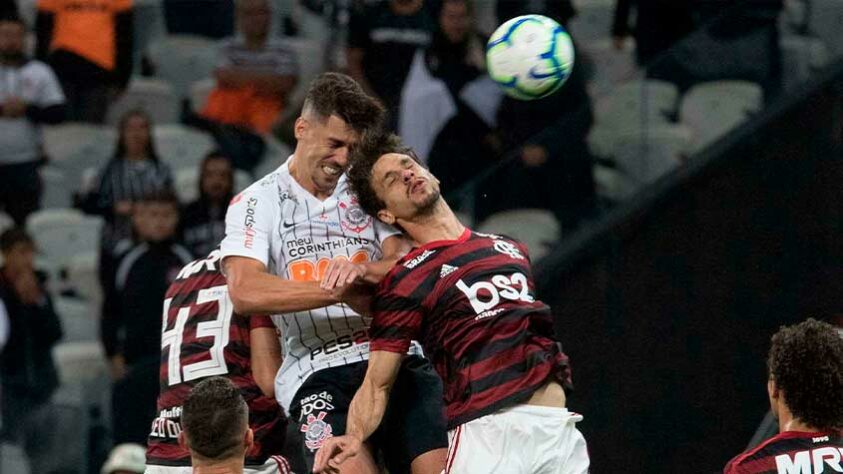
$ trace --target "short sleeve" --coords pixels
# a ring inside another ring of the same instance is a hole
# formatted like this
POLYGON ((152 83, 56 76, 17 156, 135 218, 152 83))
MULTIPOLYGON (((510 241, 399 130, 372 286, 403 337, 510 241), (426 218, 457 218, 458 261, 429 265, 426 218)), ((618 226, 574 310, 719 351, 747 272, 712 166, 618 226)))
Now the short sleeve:
POLYGON ((65 102, 65 97, 61 87, 52 69, 45 64, 40 64, 38 70, 38 75, 40 79, 40 83, 38 89, 38 94, 34 101, 39 107, 46 107, 61 104, 65 102))
POLYGON ((249 324, 250 330, 254 329, 265 328, 270 328, 274 329, 275 325, 269 316, 263 315, 259 315, 255 316, 249 316, 249 324))
POLYGON ((378 243, 382 245, 384 241, 390 237, 402 234, 399 230, 394 227, 389 225, 382 222, 376 217, 372 217, 374 224, 374 230, 376 239, 378 243))
POLYGON ((421 306, 412 299, 395 294, 386 288, 388 278, 379 287, 372 304, 372 321, 369 331, 371 351, 379 350, 400 353, 406 353, 410 346, 411 341, 417 339, 422 322, 421 306))
POLYGON ((370 43, 369 33, 370 35, 369 26, 367 20, 367 14, 368 12, 363 6, 352 10, 349 21, 348 40, 348 47, 366 49, 370 43))
POLYGON ((270 261, 271 239, 276 204, 270 193, 260 193, 263 188, 257 187, 257 189, 248 189, 234 197, 229 205, 226 217, 226 227, 225 236, 221 244, 221 251, 223 258, 230 256, 241 256, 255 259, 268 266, 270 261))

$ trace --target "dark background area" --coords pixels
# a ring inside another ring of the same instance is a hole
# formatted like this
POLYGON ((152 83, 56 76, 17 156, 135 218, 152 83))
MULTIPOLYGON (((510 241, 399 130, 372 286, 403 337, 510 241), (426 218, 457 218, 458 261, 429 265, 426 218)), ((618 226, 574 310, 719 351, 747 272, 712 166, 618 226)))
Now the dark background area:
POLYGON ((594 472, 719 472, 730 458, 743 450, 767 410, 765 360, 770 337, 780 325, 843 313, 843 239, 843 62, 827 74, 722 141, 693 158, 690 166, 665 177, 598 227, 584 231, 539 267, 540 297, 554 308, 559 336, 573 364, 575 389, 568 406, 586 417, 579 426, 588 440, 594 472))

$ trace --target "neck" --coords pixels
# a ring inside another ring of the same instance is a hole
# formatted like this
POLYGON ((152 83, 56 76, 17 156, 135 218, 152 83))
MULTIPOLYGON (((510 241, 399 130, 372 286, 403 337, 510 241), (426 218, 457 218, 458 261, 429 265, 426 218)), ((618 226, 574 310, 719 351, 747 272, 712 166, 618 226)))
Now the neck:
POLYGON ((440 198, 437 202, 432 212, 413 221, 407 221, 400 219, 397 222, 406 232, 411 238, 421 245, 440 240, 454 240, 460 237, 465 230, 465 226, 459 221, 445 201, 440 198))
POLYGON ((304 189, 318 199, 323 201, 331 196, 334 190, 324 190, 318 189, 313 181, 307 173, 306 167, 299 166, 299 160, 298 155, 294 152, 293 156, 290 160, 288 165, 289 171, 294 180, 304 189))
POLYGON ((234 459, 216 462, 211 463, 211 462, 204 463, 194 458, 193 461, 193 474, 242 474, 244 471, 244 463, 242 459, 234 459))
POLYGON ((420 9, 422 2, 418 1, 406 2, 391 1, 390 4, 392 10, 395 14, 403 16, 406 15, 408 16, 417 13, 420 9))
POLYGON ((246 45, 249 49, 261 49, 265 46, 267 35, 254 35, 256 36, 245 37, 245 41, 246 45))
POLYGON ((146 159, 147 157, 145 153, 133 153, 127 152, 125 155, 125 159, 131 161, 142 161, 146 159))
POLYGON ((779 432, 782 433, 787 431, 810 432, 819 432, 823 430, 816 427, 812 426, 793 416, 793 415, 787 407, 780 407, 778 411, 779 432))

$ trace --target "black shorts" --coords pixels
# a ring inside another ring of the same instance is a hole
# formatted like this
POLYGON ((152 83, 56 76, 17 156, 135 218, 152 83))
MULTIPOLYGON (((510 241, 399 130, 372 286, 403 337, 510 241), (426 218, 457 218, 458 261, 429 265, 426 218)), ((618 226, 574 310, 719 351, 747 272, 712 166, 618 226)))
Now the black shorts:
MULTIPOLYGON (((409 473, 411 462, 418 456, 431 450, 448 447, 446 424, 444 417, 442 382, 427 359, 417 356, 407 356, 404 361, 390 396, 384 417, 378 429, 369 440, 382 458, 390 474, 409 473)), ((345 434, 348 409, 352 399, 364 378, 367 367, 366 361, 344 366, 320 370, 309 377, 297 392, 290 407, 290 422, 285 453, 292 460, 294 472, 311 472, 316 451, 328 437, 345 434)))

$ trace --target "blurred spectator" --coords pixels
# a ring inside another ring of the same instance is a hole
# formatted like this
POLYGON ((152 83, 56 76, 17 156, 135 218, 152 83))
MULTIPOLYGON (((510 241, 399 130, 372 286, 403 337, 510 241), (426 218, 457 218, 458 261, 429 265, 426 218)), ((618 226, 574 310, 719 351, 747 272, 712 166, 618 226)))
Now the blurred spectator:
POLYGON ((132 70, 133 14, 132 0, 38 0, 36 30, 38 39, 37 57, 50 63, 56 72, 68 99, 69 115, 72 120, 102 123, 105 117, 109 101, 126 88, 132 70))
POLYGON ((11 228, 0 235, 0 252, 4 262, 0 270, 0 297, 7 311, 9 320, 9 340, 2 353, 0 368, 3 391, 0 402, 2 406, 3 436, 5 440, 21 445, 29 459, 32 472, 49 472, 53 453, 49 442, 53 431, 54 414, 50 400, 59 383, 51 348, 62 338, 61 324, 43 284, 43 278, 34 269, 35 244, 31 237, 21 228, 11 228))
POLYGON ((145 450, 143 446, 133 443, 126 443, 115 446, 109 455, 108 459, 101 469, 101 474, 143 474, 145 470, 145 450))
POLYGON ((368 2, 353 11, 350 18, 347 56, 348 72, 369 93, 379 98, 390 113, 389 121, 393 127, 397 124, 397 116, 402 89, 417 49, 428 47, 432 40, 432 33, 435 28, 435 22, 423 0, 389 0, 380 2, 368 2))
POLYGON ((163 10, 167 32, 171 34, 180 34, 197 35, 217 39, 231 36, 234 29, 234 20, 235 4, 234 0, 163 0, 163 10))
POLYGON ((134 110, 126 113, 121 119, 119 126, 119 137, 113 157, 99 173, 98 187, 80 198, 80 207, 87 213, 101 215, 107 220, 103 232, 101 250, 108 254, 118 241, 131 236, 131 217, 133 203, 145 195, 173 189, 173 180, 169 166, 159 161, 154 144, 151 121, 144 111, 134 110))
POLYGON ((64 96, 57 80, 49 66, 37 60, 30 60, 24 55, 26 30, 24 23, 17 17, 0 17, 0 77, 4 78, 0 84, 0 209, 4 209, 20 227, 25 224, 26 216, 40 207, 41 185, 38 170, 42 157, 39 129, 41 123, 58 123, 64 119, 64 96))
POLYGON ((185 246, 197 257, 209 254, 222 240, 225 235, 225 216, 228 204, 233 197, 234 183, 234 173, 230 160, 218 152, 211 152, 202 163, 199 184, 199 198, 185 207, 183 214, 182 226, 185 246))
POLYGON ((240 391, 229 379, 222 377, 212 377, 198 383, 185 401, 181 418, 183 430, 179 436, 180 444, 190 451, 195 474, 214 473, 240 474, 244 472, 245 455, 254 443, 254 435, 248 424, 249 409, 240 391))
POLYGON ((132 220, 136 240, 120 242, 117 247, 118 254, 115 266, 105 269, 106 279, 101 325, 101 337, 115 383, 113 392, 112 405, 115 442, 145 442, 155 411, 158 388, 158 373, 160 354, 160 333, 162 304, 167 288, 182 267, 193 259, 189 252, 175 241, 178 218, 178 204, 173 193, 161 193, 145 197, 133 205, 132 220))
POLYGON ((517 16, 529 14, 538 14, 546 16, 553 19, 564 26, 567 25, 568 21, 575 16, 576 11, 571 0, 497 0, 496 7, 496 16, 499 24, 517 16))
POLYGON ((645 67, 661 53, 669 49, 693 30, 693 23, 691 15, 691 0, 617 0, 616 3, 612 33, 614 44, 617 49, 623 49, 625 40, 631 33, 635 40, 635 51, 638 64, 645 67), (630 26, 630 15, 633 9, 635 14, 635 21, 634 26, 630 26))
POLYGON ((225 41, 221 48, 220 57, 215 74, 217 85, 209 96, 205 108, 200 114, 205 118, 218 123, 239 126, 260 134, 267 133, 277 121, 289 94, 297 82, 298 68, 296 55, 284 42, 269 37, 272 11, 268 0, 241 0, 237 5, 237 19, 241 36, 225 41))

